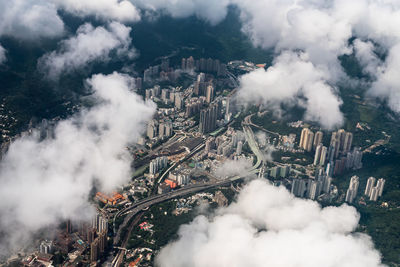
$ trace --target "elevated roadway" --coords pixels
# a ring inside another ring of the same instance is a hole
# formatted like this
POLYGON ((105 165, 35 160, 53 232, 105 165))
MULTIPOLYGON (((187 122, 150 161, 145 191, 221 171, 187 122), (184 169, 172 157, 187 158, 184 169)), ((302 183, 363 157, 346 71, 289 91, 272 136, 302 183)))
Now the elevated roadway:
MULTIPOLYGON (((221 180, 207 183, 190 185, 174 191, 158 195, 154 195, 135 203, 129 207, 120 210, 114 217, 114 244, 116 247, 120 243, 122 230, 126 227, 133 218, 142 211, 145 210, 153 205, 167 201, 176 198, 202 191, 229 184, 244 178, 248 176, 248 174, 254 174, 258 173, 260 167, 264 161, 264 157, 255 139, 254 133, 248 123, 249 117, 252 115, 248 115, 242 123, 243 130, 245 134, 245 137, 252 151, 257 159, 256 163, 249 169, 246 175, 238 175, 221 180), (115 234, 115 218, 126 215, 126 217, 115 234)), ((189 154, 185 158, 174 164, 163 173, 158 182, 161 183, 167 174, 181 163, 191 157, 203 148, 205 144, 200 144, 189 154)), ((121 249, 125 247, 125 244, 122 244, 119 248, 118 252, 111 264, 112 267, 118 267, 122 261, 125 250, 121 249)), ((130 229, 137 223, 135 220, 130 225, 130 229)))

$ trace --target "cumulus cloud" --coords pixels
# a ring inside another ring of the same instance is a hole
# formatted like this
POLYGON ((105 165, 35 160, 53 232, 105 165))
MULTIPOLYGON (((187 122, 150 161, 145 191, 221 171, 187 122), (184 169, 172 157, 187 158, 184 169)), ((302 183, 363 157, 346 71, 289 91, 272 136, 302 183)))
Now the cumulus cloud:
POLYGON ((88 17, 93 16, 101 20, 106 21, 112 20, 123 22, 135 22, 140 20, 140 12, 129 0, 87 0, 83 1, 75 0, 14 0, 12 1, 0 0, 0 36, 5 35, 24 40, 36 40, 42 38, 47 38, 60 37, 65 33, 63 19, 59 16, 58 11, 63 10, 76 16, 83 17, 88 17))
POLYGON ((263 104, 275 110, 279 110, 282 104, 293 106, 297 105, 305 108, 305 120, 318 122, 323 128, 330 129, 339 126, 343 123, 343 116, 340 110, 341 101, 336 95, 335 89, 326 82, 332 78, 330 72, 322 67, 316 66, 309 60, 308 55, 304 53, 285 52, 276 58, 273 65, 266 70, 262 69, 257 70, 244 75, 240 79, 240 88, 238 93, 238 97, 248 103, 256 103, 263 104))
POLYGON ((221 165, 216 168, 214 172, 214 175, 221 178, 225 178, 234 176, 238 175, 242 176, 246 176, 247 173, 248 175, 248 171, 252 166, 252 160, 250 159, 251 160, 244 158, 240 158, 236 160, 228 160, 224 161, 221 165))
MULTIPOLYGON (((395 74, 397 62, 400 58, 397 47, 400 43, 400 31, 398 26, 400 22, 400 3, 394 0, 382 1, 363 0, 355 1, 338 0, 330 1, 325 0, 321 1, 309 0, 300 1, 294 0, 242 0, 210 1, 199 1, 195 0, 187 1, 153 0, 148 1, 134 0, 134 3, 144 9, 157 11, 161 10, 175 17, 183 17, 194 15, 214 24, 219 22, 226 16, 228 5, 236 5, 240 11, 240 17, 243 23, 242 31, 248 35, 255 45, 268 49, 274 49, 278 56, 288 50, 293 51, 302 51, 308 55, 308 61, 318 68, 324 68, 330 75, 329 79, 322 82, 326 84, 336 84, 346 78, 339 60, 340 56, 354 53, 366 73, 376 80, 367 93, 386 100, 393 111, 399 112, 400 92, 395 88, 400 88, 395 74), (384 62, 377 58, 373 51, 378 48, 388 55, 384 62), (348 42, 353 37, 357 38, 353 45, 348 42)), ((338 100, 335 95, 328 103, 334 106, 338 100)), ((308 115, 313 120, 320 120, 311 111, 308 115)), ((326 124, 330 125, 339 122, 335 113, 335 120, 326 124)), ((323 92, 329 92, 326 88, 323 92)), ((328 93, 323 95, 329 97, 328 93)), ((281 79, 286 79, 282 75, 281 79)))
POLYGON ((139 11, 130 1, 124 0, 87 0, 83 1, 79 0, 54 0, 57 6, 75 15, 83 17, 93 15, 100 19, 111 20, 117 20, 123 22, 134 22, 140 20, 140 15, 139 11))
POLYGON ((0 164, 0 194, 2 198, 0 205, 0 255, 24 243, 30 235, 43 227, 47 227, 56 223, 61 219, 81 219, 88 215, 89 205, 89 193, 95 183, 98 190, 109 192, 117 186, 125 183, 130 179, 131 167, 131 158, 129 153, 126 149, 127 145, 136 142, 144 130, 146 122, 151 118, 155 110, 154 103, 144 102, 140 96, 132 92, 133 86, 133 79, 125 75, 115 73, 108 75, 95 75, 86 82, 93 91, 93 97, 96 102, 96 106, 83 111, 69 119, 59 122, 54 128, 54 136, 41 141, 39 132, 34 131, 32 135, 22 137, 12 143, 0 164))
POLYGON ((369 41, 363 41, 359 39, 356 39, 353 44, 354 50, 354 54, 359 62, 363 68, 363 72, 370 75, 375 78, 380 67, 381 63, 381 62, 375 52, 375 47, 373 43, 369 41))
POLYGON ((156 266, 165 267, 194 266, 282 266, 315 267, 320 266, 341 267, 346 266, 359 267, 382 267, 380 253, 375 249, 370 237, 364 234, 354 232, 358 224, 359 216, 355 209, 345 204, 339 207, 330 207, 322 208, 314 201, 295 198, 283 187, 274 187, 263 180, 254 180, 241 191, 237 200, 226 208, 222 208, 212 216, 198 216, 190 224, 181 226, 178 233, 179 238, 162 249, 156 258, 156 266))
POLYGON ((1 45, 0 43, 0 65, 4 63, 6 60, 6 51, 1 45))
POLYGON ((250 0, 241 1, 231 0, 240 7, 242 20, 244 22, 243 31, 250 36, 254 44, 266 48, 274 48, 277 54, 288 49, 294 51, 303 51, 308 54, 310 62, 317 66, 322 66, 329 71, 332 77, 327 81, 331 84, 338 83, 344 76, 338 58, 340 56, 354 53, 363 68, 363 71, 375 79, 368 91, 369 95, 378 97, 385 100, 393 111, 400 112, 400 85, 397 72, 400 61, 399 49, 400 43, 400 31, 398 27, 400 20, 400 5, 398 1, 372 1, 368 0, 350 1, 341 0, 329 1, 316 1, 312 0, 298 1, 293 0, 277 1, 250 0), (381 54, 387 54, 386 60, 376 57, 376 50, 380 50, 381 54), (356 37, 353 48, 349 43, 351 37, 356 37))
POLYGON ((84 67, 88 64, 96 60, 107 61, 110 59, 110 53, 115 50, 117 55, 123 55, 131 58, 135 55, 135 51, 130 48, 131 39, 130 34, 131 28, 117 22, 113 22, 104 27, 101 26, 94 28, 91 24, 87 23, 78 28, 76 35, 61 42, 58 51, 54 51, 46 54, 41 58, 39 60, 39 69, 51 79, 56 79, 63 73, 67 73, 84 67))
POLYGON ((400 113, 400 42, 390 50, 388 57, 382 68, 377 70, 376 77, 376 81, 372 83, 372 85, 369 91, 369 95, 376 96, 387 101, 389 107, 394 111, 400 113))
POLYGON ((58 15, 56 6, 51 2, 43 0, 16 0, 12 1, 0 0, 0 35, 6 35, 15 37, 23 40, 30 39, 34 39, 48 37, 57 37, 63 34, 64 30, 64 24, 62 20, 58 15))

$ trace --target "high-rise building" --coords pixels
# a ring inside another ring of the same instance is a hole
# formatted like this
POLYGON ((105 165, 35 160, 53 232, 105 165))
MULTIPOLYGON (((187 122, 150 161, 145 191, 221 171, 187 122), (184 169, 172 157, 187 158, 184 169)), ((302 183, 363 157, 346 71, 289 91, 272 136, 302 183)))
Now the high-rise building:
POLYGON ((213 137, 211 137, 208 139, 207 140, 205 144, 205 152, 207 153, 211 152, 209 151, 215 147, 215 141, 213 137))
POLYGON ((350 132, 346 132, 344 140, 343 149, 343 154, 344 154, 350 151, 351 149, 353 137, 353 134, 350 132))
POLYGON ((280 170, 280 177, 285 178, 287 178, 289 176, 290 170, 290 166, 286 165, 284 166, 282 166, 280 170))
POLYGON ((183 108, 183 95, 180 93, 175 93, 175 107, 179 110, 183 108))
POLYGON ((345 172, 347 158, 345 157, 341 157, 343 158, 338 159, 335 161, 335 165, 333 173, 335 175, 339 175, 343 174, 344 170, 345 172))
POLYGON ((377 201, 379 194, 379 189, 377 187, 373 187, 371 190, 370 195, 369 193, 369 197, 370 201, 377 201))
POLYGON ((313 149, 316 149, 317 146, 322 143, 323 136, 323 132, 321 131, 317 131, 315 134, 313 144, 313 149))
POLYGON ((53 244, 52 241, 44 240, 46 241, 42 241, 39 247, 39 252, 43 254, 48 254, 52 253, 53 244))
POLYGON ((373 177, 369 177, 367 181, 367 183, 364 194, 368 196, 370 196, 372 190, 375 185, 375 183, 376 179, 373 177))
POLYGON ((344 129, 339 129, 337 133, 337 137, 339 141, 339 151, 343 151, 345 140, 346 133, 344 129))
POLYGON ((92 222, 92 228, 97 230, 95 231, 98 233, 105 231, 108 231, 108 220, 105 218, 100 214, 97 214, 93 217, 92 222))
POLYGON ((72 225, 71 220, 68 219, 66 222, 66 233, 72 233, 72 225))
POLYGON ((206 98, 207 103, 211 103, 213 101, 214 97, 214 86, 212 85, 210 85, 207 87, 206 98))
POLYGON ((337 137, 337 132, 332 132, 330 143, 331 146, 338 138, 337 137))
POLYGON ((302 148, 304 147, 304 142, 305 144, 308 133, 309 129, 307 128, 303 128, 303 131, 302 129, 300 138, 299 147, 302 148))
POLYGON ((161 94, 161 98, 163 101, 167 101, 169 100, 169 96, 170 92, 168 89, 162 89, 161 94))
POLYGON ((383 191, 385 183, 385 180, 382 178, 380 178, 377 182, 377 186, 376 186, 378 189, 378 195, 379 197, 382 196, 383 191))
POLYGON ((97 238, 91 243, 90 248, 90 258, 91 262, 96 262, 98 260, 99 252, 99 239, 97 238))
POLYGON ((144 72, 143 81, 146 82, 150 82, 151 80, 152 71, 150 69, 146 69, 144 72))
POLYGON ((135 80, 135 88, 139 90, 143 89, 142 88, 142 79, 141 77, 137 77, 135 80))
POLYGON ((160 138, 164 137, 165 134, 164 129, 165 129, 164 127, 164 123, 160 123, 159 126, 158 134, 160 138))
POLYGON ((95 239, 96 235, 96 229, 92 227, 90 228, 88 228, 87 231, 87 240, 90 245, 95 239))
POLYGON ((349 187, 346 194, 346 198, 345 201, 349 203, 352 203, 356 197, 358 191, 359 181, 359 177, 357 176, 352 176, 350 182, 349 187))
POLYGON ((354 163, 353 164, 353 169, 358 169, 362 168, 362 161, 363 153, 360 149, 359 147, 355 147, 353 150, 354 163))
POLYGON ((351 132, 347 132, 343 129, 341 129, 336 132, 332 133, 331 141, 330 145, 335 147, 334 159, 338 157, 339 153, 342 153, 342 155, 346 155, 351 149, 353 137, 353 135, 351 132))
POLYGON ((306 149, 309 153, 312 149, 313 141, 314 133, 311 131, 308 132, 307 142, 305 146, 305 151, 306 149))
POLYGON ((157 135, 157 130, 158 122, 156 120, 152 120, 148 123, 147 128, 147 136, 151 139, 155 138, 157 135))
POLYGON ((375 178, 374 177, 370 177, 367 181, 367 187, 366 185, 365 195, 369 196, 370 201, 377 201, 377 199, 381 196, 382 196, 383 189, 385 182, 385 180, 381 178, 378 180, 376 186, 374 186, 375 180, 375 178))
POLYGON ((270 176, 275 179, 278 178, 279 178, 280 174, 280 167, 278 166, 276 166, 270 169, 270 176))
POLYGON ((340 148, 340 136, 337 132, 333 132, 331 138, 329 151, 329 155, 328 157, 330 161, 334 160, 335 159, 339 156, 340 148))
POLYGON ((191 55, 188 59, 187 57, 186 64, 186 69, 189 70, 194 70, 195 66, 194 58, 191 55))
POLYGON ((325 170, 326 175, 332 177, 333 173, 333 162, 328 162, 325 170))
POLYGON ((325 162, 326 162, 327 150, 328 152, 327 147, 323 146, 322 146, 320 158, 319 163, 320 166, 324 166, 325 162))
POLYGON ((316 147, 315 152, 313 165, 315 166, 319 164, 321 158, 321 154, 323 145, 321 144, 320 144, 316 147))
POLYGON ((301 179, 293 179, 292 184, 291 193, 296 196, 299 197, 303 197, 306 191, 307 185, 306 181, 301 179))
POLYGON ((168 122, 164 122, 164 130, 165 136, 170 137, 172 135, 173 131, 173 125, 171 121, 166 121, 168 122))
POLYGON ((315 200, 320 194, 322 186, 321 182, 317 181, 308 182, 310 183, 308 194, 308 198, 312 200, 315 200))
POLYGON ((107 231, 104 231, 100 232, 98 239, 99 239, 99 251, 100 253, 104 253, 106 247, 107 241, 107 231))
POLYGON ((304 128, 301 133, 300 142, 300 147, 309 152, 312 150, 314 133, 310 130, 308 128, 304 128))
POLYGON ((325 177, 322 190, 323 192, 328 193, 330 192, 331 182, 332 184, 332 178, 328 176, 325 176, 325 177))
POLYGON ((206 78, 205 73, 199 73, 197 77, 197 81, 200 82, 205 82, 206 80, 206 78))
POLYGON ((217 124, 216 123, 218 116, 220 112, 220 104, 218 103, 213 103, 206 109, 201 110, 200 115, 199 131, 203 134, 205 134, 210 132, 216 129, 217 124))
POLYGON ((165 156, 161 157, 158 157, 150 162, 149 167, 149 173, 154 175, 154 174, 158 173, 158 172, 166 167, 168 163, 168 158, 165 156))
POLYGON ((231 109, 230 104, 231 106, 231 99, 232 98, 228 97, 226 99, 225 113, 227 116, 230 112, 231 114, 231 109))

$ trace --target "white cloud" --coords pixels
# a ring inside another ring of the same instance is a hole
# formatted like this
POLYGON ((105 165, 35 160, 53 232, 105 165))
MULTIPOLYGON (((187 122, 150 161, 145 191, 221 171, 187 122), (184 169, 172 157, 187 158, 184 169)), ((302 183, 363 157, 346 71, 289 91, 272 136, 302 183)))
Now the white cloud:
POLYGON ((375 47, 373 43, 369 41, 363 41, 359 39, 355 39, 353 44, 354 48, 354 53, 357 59, 363 68, 363 72, 372 76, 372 77, 376 77, 378 70, 380 69, 381 61, 377 56, 374 51, 375 47))
POLYGON ((123 55, 132 58, 135 54, 133 49, 130 49, 131 40, 130 35, 131 28, 123 25, 117 22, 113 22, 104 27, 100 26, 95 28, 90 24, 85 24, 79 27, 75 36, 61 42, 58 51, 54 51, 46 54, 41 58, 39 60, 39 68, 51 79, 57 79, 62 73, 69 72, 85 67, 88 64, 96 60, 107 61, 109 60, 111 51, 116 51, 117 55, 123 55))
POLYGON ((23 244, 30 235, 40 229, 56 223, 62 218, 81 219, 89 214, 89 194, 93 184, 97 184, 99 190, 110 191, 129 180, 131 172, 131 157, 126 148, 128 144, 136 142, 144 130, 146 122, 151 118, 155 110, 154 103, 144 102, 141 97, 131 91, 133 87, 133 80, 128 76, 114 73, 109 75, 95 75, 86 82, 94 92, 93 96, 97 103, 93 108, 83 111, 69 119, 59 122, 55 128, 55 137, 40 141, 38 132, 23 137, 13 142, 0 164, 0 194, 2 198, 0 205, 0 229, 2 236, 0 244, 0 255, 17 246, 23 244))
POLYGON ((382 266, 379 252, 375 250, 370 237, 364 234, 354 232, 358 224, 359 216, 355 209, 345 204, 339 207, 331 207, 321 208, 317 202, 295 198, 283 187, 273 187, 264 180, 255 180, 245 187, 240 193, 237 201, 228 207, 218 210, 216 214, 208 218, 204 216, 198 216, 190 224, 181 226, 178 234, 179 238, 162 249, 156 258, 156 266, 167 267, 191 266, 195 267, 242 266, 280 266, 317 267, 321 266, 338 267, 375 267, 382 266))
POLYGON ((343 124, 343 116, 340 110, 341 101, 336 95, 335 89, 326 82, 331 80, 331 73, 327 70, 310 62, 307 54, 301 53, 285 52, 276 58, 273 65, 266 70, 259 69, 244 75, 240 79, 240 88, 238 93, 238 97, 247 103, 264 104, 270 109, 279 110, 282 104, 293 106, 297 105, 305 108, 305 120, 318 122, 321 126, 327 129, 332 129, 343 124))
MULTIPOLYGON (((185 17, 193 15, 215 24, 222 20, 227 15, 227 8, 230 4, 238 6, 243 24, 242 31, 248 35, 256 46, 275 49, 277 56, 287 50, 296 51, 302 51, 308 55, 308 61, 319 68, 325 69, 330 75, 330 80, 322 80, 323 84, 336 84, 346 78, 338 59, 342 55, 347 55, 355 52, 365 72, 370 74, 377 79, 368 94, 388 100, 389 106, 395 111, 399 111, 398 105, 400 98, 397 89, 400 85, 394 75, 396 62, 400 57, 396 55, 400 36, 400 3, 394 0, 384 1, 361 0, 355 1, 338 0, 326 1, 306 0, 302 1, 290 0, 242 0, 208 1, 152 0, 148 1, 134 0, 133 2, 140 7, 148 10, 163 11, 174 17, 185 17), (390 52, 384 64, 374 57, 373 51, 376 44, 390 52), (347 43, 352 36, 359 39, 353 47, 347 43)), ((319 120, 313 111, 307 115, 314 120, 319 120)), ((328 104, 335 105, 338 101, 336 95, 328 104)), ((321 89, 325 96, 329 96, 327 89, 321 89)), ((323 101, 321 105, 327 104, 323 101)))
POLYGON ((224 179, 225 178, 240 175, 242 176, 247 174, 249 169, 251 169, 252 165, 252 160, 250 159, 240 158, 237 160, 227 160, 225 161, 219 166, 215 169, 214 174, 216 176, 224 179))
MULTIPOLYGON (((310 61, 317 66, 322 66, 330 72, 331 78, 328 82, 333 85, 343 79, 343 72, 338 60, 339 56, 349 54, 353 52, 347 41, 352 37, 359 38, 354 43, 354 52, 365 72, 371 75, 375 80, 367 94, 387 100, 389 107, 396 112, 400 112, 400 82, 397 69, 400 64, 399 45, 400 47, 400 5, 399 1, 373 1, 369 0, 349 1, 344 0, 326 1, 307 0, 303 1, 287 0, 282 1, 274 0, 270 1, 258 0, 239 1, 233 0, 240 8, 244 24, 243 31, 248 34, 256 45, 266 48, 274 48, 278 54, 287 49, 294 51, 303 51, 307 53, 310 61), (373 53, 377 50, 387 50, 388 55, 384 63, 373 53)), ((333 98, 330 102, 337 102, 333 98)))
POLYGON ((400 43, 391 48, 387 57, 386 61, 382 67, 376 71, 376 81, 372 83, 370 90, 368 92, 370 95, 378 97, 387 101, 389 107, 394 111, 400 113, 400 43))
POLYGON ((42 38, 60 37, 65 33, 64 26, 64 22, 58 14, 58 10, 64 10, 74 15, 82 17, 88 17, 93 16, 99 19, 108 21, 111 20, 123 22, 135 22, 140 20, 140 12, 129 0, 87 0, 83 1, 77 0, 18 0, 9 1, 5 0, 0 0, 0 36, 5 35, 14 37, 24 40, 36 40, 42 38))
POLYGON ((0 43, 0 65, 4 63, 6 60, 6 51, 1 45, 0 43))
POLYGON ((123 22, 134 22, 140 20, 140 14, 136 7, 129 1, 125 0, 83 0, 53 0, 59 7, 75 15, 84 17, 93 15, 100 19, 111 20, 117 20, 123 22))
POLYGON ((36 1, 32 0, 13 0, 15 1, 0 0, 0 35, 6 35, 15 37, 21 39, 34 39, 48 37, 56 37, 61 36, 64 32, 64 23, 57 13, 57 9, 55 5, 48 1, 40 0, 36 1))

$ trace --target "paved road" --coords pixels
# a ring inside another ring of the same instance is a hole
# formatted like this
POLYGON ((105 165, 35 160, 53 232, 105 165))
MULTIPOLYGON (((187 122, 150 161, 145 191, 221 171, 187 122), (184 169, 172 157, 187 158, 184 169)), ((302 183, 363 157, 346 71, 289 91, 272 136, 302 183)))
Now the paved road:
POLYGON ((251 117, 255 114, 250 114, 252 115, 247 116, 244 121, 244 124, 253 126, 254 127, 269 134, 275 135, 279 137, 280 137, 280 134, 276 132, 273 132, 257 125, 255 124, 251 121, 251 117))
MULTIPOLYGON (((247 174, 243 176, 238 175, 218 181, 207 183, 197 184, 186 186, 180 189, 167 193, 158 195, 154 195, 135 203, 129 207, 122 210, 117 213, 114 218, 114 226, 115 224, 115 219, 120 216, 127 215, 116 233, 114 240, 114 245, 116 245, 120 242, 122 229, 126 227, 133 217, 135 216, 143 210, 148 208, 154 205, 168 200, 202 191, 221 186, 226 185, 241 179, 249 175, 247 174)), ((246 139, 252 151, 257 156, 257 162, 247 172, 253 174, 258 173, 258 169, 262 164, 263 160, 263 155, 259 148, 252 130, 246 122, 248 121, 249 115, 242 124, 246 139)), ((111 264, 112 267, 118 267, 123 257, 124 250, 120 249, 111 264)), ((192 151, 183 161, 192 156, 205 146, 201 144, 192 151)), ((129 229, 131 229, 136 223, 132 222, 129 229)), ((163 175, 165 175, 171 170, 171 166, 163 175)), ((173 165, 175 167, 181 163, 181 161, 173 165)), ((164 177, 161 175, 159 182, 161 182, 164 177)), ((126 247, 123 243, 121 247, 126 247)))

